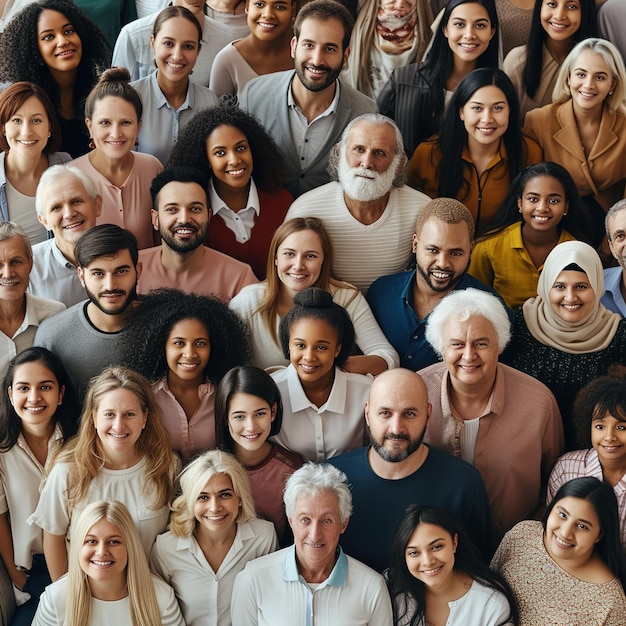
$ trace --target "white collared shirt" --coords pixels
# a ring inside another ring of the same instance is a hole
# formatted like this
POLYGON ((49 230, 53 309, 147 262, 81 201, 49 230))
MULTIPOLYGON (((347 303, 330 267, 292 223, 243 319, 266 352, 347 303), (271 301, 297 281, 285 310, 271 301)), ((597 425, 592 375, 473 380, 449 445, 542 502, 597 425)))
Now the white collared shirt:
POLYGON ((252 231, 255 221, 255 217, 260 214, 260 205, 257 188, 253 179, 250 179, 250 188, 246 205, 237 212, 229 208, 220 197, 215 189, 213 179, 210 179, 208 193, 213 216, 219 215, 224 221, 227 228, 233 232, 238 243, 246 243, 251 237, 252 231))

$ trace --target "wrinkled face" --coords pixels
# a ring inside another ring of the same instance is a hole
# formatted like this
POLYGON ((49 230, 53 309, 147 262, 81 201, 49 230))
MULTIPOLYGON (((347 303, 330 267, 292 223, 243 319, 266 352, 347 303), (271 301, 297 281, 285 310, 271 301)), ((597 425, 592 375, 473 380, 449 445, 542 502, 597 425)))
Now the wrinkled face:
POLYGON ((547 519, 544 537, 544 544, 551 557, 556 560, 587 562, 591 558, 596 544, 601 538, 601 532, 600 523, 596 511, 591 503, 583 499, 567 496, 556 503, 547 519))
POLYGON ((203 243, 207 233, 211 214, 208 207, 206 191, 198 183, 172 181, 163 186, 157 197, 157 209, 151 211, 153 226, 167 246, 175 252, 182 253, 190 252, 200 247, 203 243))
POLYGON ((79 558, 80 567, 88 578, 90 583, 104 583, 113 584, 121 578, 125 579, 128 556, 124 538, 119 528, 110 522, 106 518, 102 518, 90 528, 80 549, 79 558))
POLYGON ((583 272, 567 270, 560 273, 557 278, 549 293, 549 300, 552 310, 565 322, 576 324, 585 319, 595 307, 595 294, 588 280, 587 275, 583 272))
MULTIPOLYGON (((613 467, 621 466, 626 460, 626 422, 621 419, 617 419, 607 411, 604 415, 597 419, 593 419, 591 423, 591 442, 593 447, 596 451, 601 464, 603 465, 607 464, 613 467)), ((622 416, 626 417, 623 412, 622 416)))
POLYGON ((216 533, 222 534, 226 533, 234 527, 239 514, 241 499, 235 494, 231 478, 225 474, 216 474, 209 479, 196 500, 194 512, 197 523, 201 528, 201 532, 216 533))
POLYGON ((583 50, 574 63, 569 79, 570 90, 575 109, 587 112, 596 111, 602 107, 605 100, 615 87, 617 82, 614 78, 611 68, 600 54, 590 50, 583 50))
POLYGON ((135 145, 141 124, 134 106, 123 98, 111 96, 107 96, 98 100, 95 104, 91 118, 86 119, 86 125, 97 149, 110 159, 119 159, 126 156, 135 145))
POLYGON ((490 85, 478 89, 460 111, 460 116, 463 121, 468 137, 468 146, 470 151, 479 147, 498 145, 509 125, 510 109, 505 94, 496 86, 490 85))
POLYGON ((408 570, 416 579, 421 581, 427 587, 433 589, 442 588, 449 583, 454 571, 455 558, 454 554, 458 543, 458 536, 451 536, 442 526, 426 523, 420 523, 415 529, 409 540, 405 550, 405 557, 408 570))
POLYGON ((4 126, 4 134, 10 150, 25 157, 41 154, 47 145, 51 130, 50 122, 44 106, 39 98, 33 95, 28 98, 10 117, 4 126))
POLYGON ((246 5, 247 23, 254 38, 263 41, 273 41, 283 35, 292 27, 292 20, 295 16, 297 8, 296 3, 289 0, 248 0, 246 5))
POLYGON ((253 161, 251 149, 246 135, 236 127, 228 125, 220 125, 210 134, 206 142, 207 157, 212 171, 214 184, 218 193, 222 187, 239 189, 248 187, 253 170, 253 161))
POLYGON ((235 450, 242 449, 252 452, 259 450, 270 435, 271 427, 276 415, 277 407, 275 402, 271 407, 268 402, 262 398, 248 393, 236 392, 231 396, 228 409, 228 428, 234 443, 235 450))
POLYGON ((559 180, 551 176, 542 175, 534 177, 527 182, 523 190, 521 198, 518 198, 518 207, 525 225, 531 229, 540 232, 548 232, 556 229, 563 217, 567 214, 569 207, 564 187, 559 180))
POLYGON ((608 229, 610 237, 609 244, 610 249, 613 255, 619 263, 623 270, 626 270, 626 210, 621 210, 614 214, 609 220, 608 229))
POLYGON ((293 233, 286 237, 278 247, 275 262, 278 279, 290 292, 298 292, 315 285, 320 275, 324 259, 324 254, 321 239, 316 232, 309 230, 301 230, 293 233))
POLYGON ((561 42, 571 40, 579 29, 582 21, 582 13, 580 4, 580 0, 543 0, 541 7, 540 16, 541 25, 546 32, 549 38, 557 42, 561 42))
POLYGON ((0 300, 17 302, 23 300, 27 288, 29 283, 29 275, 32 268, 32 260, 28 258, 27 249, 22 237, 16 235, 7 239, 0 241, 0 300))
POLYGON ((336 17, 323 20, 308 18, 301 23, 300 37, 291 39, 291 54, 294 59, 296 74, 301 84, 308 90, 314 92, 322 91, 332 85, 339 76, 349 53, 349 47, 343 52, 342 45, 344 30, 342 23, 336 17))
POLYGON ((204 372, 208 365, 211 352, 211 346, 209 334, 205 326, 200 320, 193 318, 180 320, 172 327, 166 341, 165 354, 169 372, 168 376, 180 381, 196 381, 201 382, 204 378, 204 372))
POLYGON ((485 7, 477 3, 468 2, 458 6, 451 12, 448 23, 442 30, 455 57, 464 63, 474 64, 481 55, 487 51, 489 44, 495 33, 495 29, 492 25, 489 15, 485 7))
POLYGON ((198 30, 190 20, 180 16, 175 16, 163 22, 156 36, 151 35, 151 44, 154 51, 157 68, 161 74, 160 78, 175 83, 182 81, 186 82, 196 62, 199 52, 198 30))
POLYGON ((399 54, 406 50, 410 49, 413 44, 417 19, 416 0, 380 0, 377 18, 376 29, 379 36, 379 44, 382 50, 390 54, 399 54))
POLYGON ((66 16, 56 10, 46 9, 40 13, 37 26, 38 34, 38 49, 44 64, 48 67, 52 74, 76 71, 80 63, 82 55, 82 42, 74 27, 66 16))

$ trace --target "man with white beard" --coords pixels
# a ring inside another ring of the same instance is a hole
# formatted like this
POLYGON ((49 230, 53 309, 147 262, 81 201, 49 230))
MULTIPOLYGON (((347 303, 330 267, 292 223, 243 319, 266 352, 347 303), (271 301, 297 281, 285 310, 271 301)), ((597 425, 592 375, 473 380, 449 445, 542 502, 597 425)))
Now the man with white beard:
POLYGON ((329 171, 334 181, 303 194, 291 206, 284 220, 309 216, 321 219, 333 243, 333 273, 338 279, 354 284, 365 293, 373 281, 380 276, 402 271, 410 264, 412 258, 410 240, 418 213, 431 198, 403 184, 406 162, 402 138, 399 130, 392 120, 379 114, 366 114, 354 119, 346 128, 339 143, 335 147, 329 159, 329 171))

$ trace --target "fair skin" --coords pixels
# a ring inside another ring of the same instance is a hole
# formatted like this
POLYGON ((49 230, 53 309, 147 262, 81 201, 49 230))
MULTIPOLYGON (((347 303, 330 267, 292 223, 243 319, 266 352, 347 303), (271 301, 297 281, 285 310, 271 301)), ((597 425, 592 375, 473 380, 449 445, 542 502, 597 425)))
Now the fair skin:
POLYGON ((443 31, 453 54, 453 69, 451 74, 446 80, 446 90, 453 91, 464 76, 476 68, 477 59, 487 50, 489 43, 495 34, 495 30, 492 26, 488 11, 481 4, 468 2, 458 6, 451 12, 448 23, 443 31))
POLYGON ((228 409, 228 428, 233 441, 235 454, 244 465, 251 467, 259 465, 267 456, 271 449, 271 444, 267 441, 276 415, 277 407, 275 402, 271 407, 265 399, 248 393, 236 392, 231 396, 228 409))
POLYGON ((134 160, 132 154, 132 149, 135 145, 141 125, 134 106, 129 102, 120 97, 106 96, 96 102, 91 117, 85 120, 90 135, 96 147, 89 155, 90 164, 115 186, 122 187, 128 178, 133 168, 134 160))
POLYGON ((559 224, 570 208, 563 185, 555 177, 542 175, 533 177, 527 182, 517 203, 523 221, 521 229, 523 244, 536 268, 541 267, 550 252, 558 242, 560 235, 559 224))
POLYGON ((568 270, 560 273, 557 278, 549 293, 549 303, 553 311, 565 322, 576 324, 585 319, 593 308, 595 301, 595 294, 584 272, 568 270))
POLYGON ((622 412, 619 419, 607 412, 598 418, 591 421, 591 439, 592 447, 596 450, 602 469, 603 477, 613 486, 620 482, 626 473, 626 423, 621 418, 625 416, 622 412))
POLYGON ((4 134, 10 149, 5 155, 5 172, 7 180, 21 193, 30 197, 34 197, 41 174, 48 168, 48 158, 43 152, 50 136, 50 122, 44 106, 37 96, 30 96, 9 118, 4 126, 4 134))
POLYGON ((404 369, 398 368, 383 373, 375 379, 365 406, 365 416, 373 445, 368 452, 368 460, 371 468, 379 477, 391 480, 401 479, 417 471, 428 457, 428 448, 422 443, 432 408, 429 402, 425 385, 419 375, 404 369))
POLYGON ((479 178, 499 151, 501 140, 509 126, 510 109, 505 95, 499 88, 493 85, 488 85, 477 90, 465 104, 460 111, 460 117, 463 121, 467 135, 467 145, 479 178))
POLYGON ((206 0, 206 6, 216 11, 233 15, 243 13, 245 9, 245 5, 244 0, 206 0))
POLYGON ((213 571, 217 572, 226 555, 230 549, 236 536, 241 499, 235 493, 231 478, 225 474, 215 474, 206 483, 196 501, 194 508, 194 514, 196 521, 194 535, 207 560, 213 571))
POLYGON ((309 18, 302 21, 299 39, 291 38, 291 53, 297 71, 292 83, 292 91, 294 100, 309 123, 329 107, 334 97, 336 81, 349 55, 349 47, 343 50, 344 29, 341 22, 334 18, 323 20, 309 18))
POLYGON ((426 220, 420 232, 413 235, 413 250, 415 254, 417 267, 415 284, 413 290, 413 308, 421 320, 428 315, 445 295, 455 287, 467 271, 473 246, 468 226, 465 222, 448 224, 433 216, 426 220))
POLYGON ((53 183, 48 184, 41 195, 43 200, 43 214, 38 214, 38 220, 47 229, 53 232, 56 246, 67 260, 76 266, 75 245, 82 235, 95 226, 97 217, 101 214, 102 201, 101 197, 92 198, 86 190, 81 180, 69 172, 56 178, 53 183))
POLYGON ((26 312, 26 301, 25 294, 29 281, 29 275, 32 268, 32 259, 28 258, 26 246, 22 237, 16 235, 7 239, 0 241, 0 331, 8 337, 13 337, 23 322, 26 312))
POLYGON ((547 35, 544 43, 553 58, 560 64, 564 61, 574 42, 574 37, 581 25, 582 15, 580 0, 543 0, 540 12, 540 18, 541 24, 547 35))
POLYGON ((297 565, 299 573, 307 583, 321 583, 328 578, 336 562, 336 550, 341 535, 346 529, 349 519, 342 520, 337 496, 334 492, 324 491, 318 493, 308 494, 304 493, 297 498, 292 514, 287 518, 293 533, 297 565))
POLYGON ((616 213, 609 219, 608 230, 609 247, 613 256, 618 262, 622 269, 622 278, 620 286, 623 298, 626 298, 626 210, 621 210, 616 213))

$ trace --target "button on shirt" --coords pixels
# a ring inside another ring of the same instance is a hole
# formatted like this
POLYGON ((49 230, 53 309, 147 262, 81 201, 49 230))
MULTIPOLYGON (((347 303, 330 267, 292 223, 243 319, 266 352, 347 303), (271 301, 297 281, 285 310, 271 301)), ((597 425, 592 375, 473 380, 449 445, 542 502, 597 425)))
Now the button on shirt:
POLYGON ((619 314, 626 319, 626 304, 621 290, 622 280, 622 273, 623 271, 621 267, 604 269, 604 284, 605 290, 599 302, 605 306, 608 310, 619 314))
POLYGON ((209 199, 211 208, 214 216, 219 215, 224 221, 227 228, 233 232, 238 243, 244 243, 250 239, 255 221, 255 216, 258 216, 260 212, 260 204, 256 186, 252 178, 250 181, 250 188, 246 206, 237 212, 234 211, 228 207, 216 192, 212 178, 209 184, 209 199))

